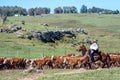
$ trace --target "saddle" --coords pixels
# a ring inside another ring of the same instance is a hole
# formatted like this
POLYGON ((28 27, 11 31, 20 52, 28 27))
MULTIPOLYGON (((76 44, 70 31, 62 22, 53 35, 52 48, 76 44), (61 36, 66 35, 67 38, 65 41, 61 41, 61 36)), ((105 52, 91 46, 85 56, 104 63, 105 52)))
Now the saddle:
MULTIPOLYGON (((96 62, 94 61, 102 60, 101 51, 97 52, 94 52, 94 53, 93 57, 91 58, 91 56, 89 54, 89 60, 90 62, 96 62), (91 61, 91 60, 91 59, 93 60, 91 61), (95 58, 93 59, 92 58, 95 58)), ((90 53, 91 53, 91 52, 90 51, 90 53)))
POLYGON ((100 53, 102 52, 97 52, 99 53, 94 53, 94 56, 92 57, 97 58, 100 60, 102 59, 102 57, 100 53))

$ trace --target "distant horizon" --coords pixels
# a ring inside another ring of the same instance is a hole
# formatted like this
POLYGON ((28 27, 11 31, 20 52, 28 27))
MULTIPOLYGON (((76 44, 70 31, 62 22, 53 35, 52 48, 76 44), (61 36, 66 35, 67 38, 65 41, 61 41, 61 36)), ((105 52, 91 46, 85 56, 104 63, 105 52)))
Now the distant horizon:
POLYGON ((79 13, 80 11, 80 9, 82 5, 88 6, 86 7, 88 8, 92 8, 93 6, 99 8, 107 9, 112 10, 119 10, 120 12, 120 4, 119 6, 120 0, 116 0, 112 1, 113 0, 109 1, 111 0, 89 0, 91 1, 85 0, 51 0, 53 1, 49 0, 38 0, 40 1, 36 0, 35 1, 33 0, 0 0, 0 6, 17 6, 27 9, 27 10, 31 8, 40 7, 45 7, 50 8, 52 13, 53 13, 54 9, 58 7, 70 6, 68 7, 73 6, 75 6, 77 9, 79 13))

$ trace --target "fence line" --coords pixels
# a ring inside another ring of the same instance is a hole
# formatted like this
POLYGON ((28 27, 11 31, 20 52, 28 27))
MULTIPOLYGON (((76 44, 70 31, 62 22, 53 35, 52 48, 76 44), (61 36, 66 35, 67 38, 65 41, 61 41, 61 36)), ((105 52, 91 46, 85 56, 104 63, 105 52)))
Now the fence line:
POLYGON ((22 49, 24 48, 19 49, 5 48, 0 48, 0 57, 18 57, 31 58, 36 58, 46 56, 58 55, 62 55, 66 53, 75 52, 70 50, 71 49, 64 48, 64 50, 56 49, 52 48, 54 49, 46 49, 48 50, 45 49, 41 50, 37 49, 33 51, 33 50, 29 48, 27 49, 22 49))

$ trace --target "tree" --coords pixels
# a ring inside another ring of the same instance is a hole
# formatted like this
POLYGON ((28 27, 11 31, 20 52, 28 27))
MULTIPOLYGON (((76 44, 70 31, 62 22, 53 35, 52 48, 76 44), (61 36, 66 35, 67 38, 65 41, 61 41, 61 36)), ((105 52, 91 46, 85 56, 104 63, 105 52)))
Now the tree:
POLYGON ((70 7, 65 6, 64 8, 63 6, 63 12, 66 13, 70 13, 70 7))
POLYGON ((49 14, 50 12, 50 8, 48 8, 44 7, 43 10, 43 14, 49 14))
POLYGON ((83 5, 82 6, 80 10, 81 13, 87 13, 87 6, 83 5))
POLYGON ((31 8, 28 10, 28 14, 31 16, 39 15, 44 14, 49 14, 50 12, 50 8, 43 7, 45 8, 39 7, 35 7, 37 8, 31 8))
POLYGON ((35 16, 35 12, 34 14, 35 10, 34 8, 30 8, 28 11, 28 14, 31 16, 35 16))
POLYGON ((43 9, 40 7, 38 8, 37 6, 34 10, 34 14, 37 15, 41 15, 43 13, 43 9))
POLYGON ((7 8, 0 8, 0 16, 2 20, 2 24, 4 24, 7 19, 8 12, 7 8))
POLYGON ((87 11, 88 13, 92 13, 92 9, 90 7, 87 11))
POLYGON ((74 6, 70 7, 71 12, 70 10, 70 12, 73 13, 78 13, 77 8, 74 6))
POLYGON ((92 7, 92 13, 98 13, 98 9, 100 8, 92 7))
POLYGON ((119 14, 119 10, 115 10, 114 12, 113 10, 113 14, 119 14))
POLYGON ((63 9, 60 7, 58 7, 54 9, 54 13, 56 14, 60 14, 63 13, 63 9))
POLYGON ((3 25, 7 19, 7 15, 3 15, 1 16, 2 22, 3 25))
POLYGON ((20 12, 17 14, 25 16, 27 15, 27 13, 26 9, 21 8, 20 7, 18 12, 20 12))
POLYGON ((70 6, 67 6, 63 7, 63 13, 77 13, 77 8, 74 6, 68 7, 70 6))

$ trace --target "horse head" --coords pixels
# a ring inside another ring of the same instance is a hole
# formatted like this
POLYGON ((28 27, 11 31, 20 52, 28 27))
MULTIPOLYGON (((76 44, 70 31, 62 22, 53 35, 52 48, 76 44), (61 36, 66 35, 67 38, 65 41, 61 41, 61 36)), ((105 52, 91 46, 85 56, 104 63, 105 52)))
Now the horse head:
POLYGON ((83 45, 78 46, 76 49, 76 51, 82 51, 82 55, 84 55, 85 54, 87 50, 85 45, 81 44, 83 45))

